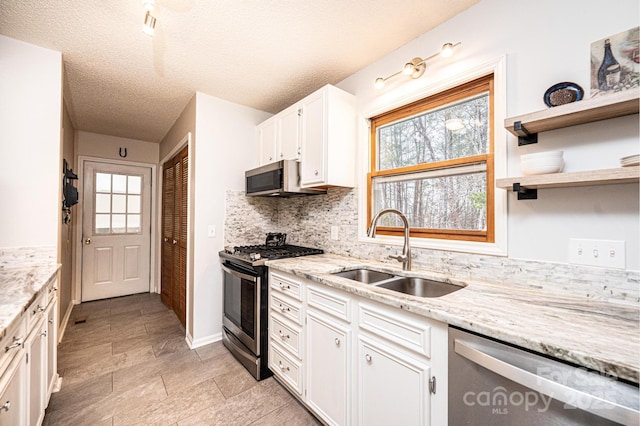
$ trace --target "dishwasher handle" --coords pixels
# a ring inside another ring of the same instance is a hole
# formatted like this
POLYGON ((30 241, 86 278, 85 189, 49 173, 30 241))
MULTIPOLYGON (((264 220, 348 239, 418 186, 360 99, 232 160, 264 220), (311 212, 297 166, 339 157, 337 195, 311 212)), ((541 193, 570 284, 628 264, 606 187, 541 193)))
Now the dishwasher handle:
POLYGON ((462 340, 454 339, 454 349, 457 354, 495 373, 523 386, 570 405, 574 405, 576 401, 580 401, 580 409, 622 424, 636 424, 638 417, 638 411, 616 403, 581 391, 538 375, 499 359, 471 346, 462 340))

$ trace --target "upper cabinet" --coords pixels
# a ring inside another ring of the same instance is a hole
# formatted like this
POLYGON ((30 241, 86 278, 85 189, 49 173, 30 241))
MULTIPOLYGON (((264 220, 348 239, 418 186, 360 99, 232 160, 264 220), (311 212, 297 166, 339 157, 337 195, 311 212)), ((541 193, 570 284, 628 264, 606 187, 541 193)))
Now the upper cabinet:
POLYGON ((331 85, 327 85, 262 123, 258 126, 257 139, 260 165, 282 160, 301 160, 301 188, 334 186, 353 187, 355 183, 354 165, 355 157, 356 126, 355 97, 331 85))

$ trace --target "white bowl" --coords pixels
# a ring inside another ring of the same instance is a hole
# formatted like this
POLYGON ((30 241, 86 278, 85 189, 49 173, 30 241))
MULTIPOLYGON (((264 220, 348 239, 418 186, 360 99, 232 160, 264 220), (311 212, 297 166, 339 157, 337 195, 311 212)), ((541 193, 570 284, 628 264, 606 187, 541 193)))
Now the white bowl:
POLYGON ((526 154, 520 156, 521 161, 522 160, 545 159, 562 159, 563 155, 563 151, 545 151, 547 152, 542 152, 526 154))
POLYGON ((563 163, 562 157, 558 159, 536 159, 521 161, 521 169, 524 175, 533 175, 555 173, 562 171, 563 163))

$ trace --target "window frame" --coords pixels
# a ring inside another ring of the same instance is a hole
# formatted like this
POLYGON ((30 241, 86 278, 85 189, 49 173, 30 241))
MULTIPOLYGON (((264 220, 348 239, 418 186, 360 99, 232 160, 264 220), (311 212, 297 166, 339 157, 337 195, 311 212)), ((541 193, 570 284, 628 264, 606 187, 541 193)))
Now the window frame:
MULTIPOLYGON (((367 182, 366 195, 366 215, 367 225, 371 223, 373 212, 373 178, 384 176, 396 176, 481 163, 486 164, 486 189, 487 227, 484 231, 417 228, 411 228, 410 236, 422 239, 454 240, 467 242, 496 243, 495 222, 496 218, 495 189, 495 123, 495 71, 483 76, 471 79, 446 89, 411 102, 375 116, 369 119, 369 171, 366 178, 367 182), (489 139, 488 153, 484 154, 410 166, 380 171, 377 167, 377 131, 378 127, 427 112, 449 104, 475 96, 487 92, 489 96, 489 113, 488 117, 489 139)), ((403 235, 403 229, 398 227, 381 227, 376 228, 376 235, 399 236, 403 235)))

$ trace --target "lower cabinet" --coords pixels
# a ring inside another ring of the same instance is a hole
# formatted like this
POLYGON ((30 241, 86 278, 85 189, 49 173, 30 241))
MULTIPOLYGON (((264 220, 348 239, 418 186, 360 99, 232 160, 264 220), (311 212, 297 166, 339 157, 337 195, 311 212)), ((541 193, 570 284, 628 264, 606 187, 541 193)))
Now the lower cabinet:
POLYGON ((48 406, 48 401, 53 391, 58 377, 57 370, 57 356, 58 326, 58 308, 57 297, 54 297, 49 303, 47 310, 47 354, 46 377, 46 399, 47 403, 44 407, 48 406))
POLYGON ((343 425, 348 423, 349 415, 350 386, 352 371, 349 357, 351 352, 350 343, 351 332, 346 326, 310 310, 307 313, 307 350, 305 359, 307 376, 307 400, 312 409, 322 417, 327 423, 335 425, 343 425))
POLYGON ((44 417, 46 405, 47 390, 46 386, 47 380, 46 374, 47 370, 47 327, 48 323, 42 318, 32 330, 30 335, 25 343, 29 396, 29 420, 28 424, 32 426, 42 424, 44 417))
POLYGON ((21 425, 27 425, 27 401, 26 397, 27 389, 26 358, 24 350, 20 350, 20 353, 15 356, 5 371, 0 377, 0 425, 21 425))
POLYGON ((429 417, 429 390, 430 368, 426 363, 415 360, 410 355, 391 348, 387 345, 361 336, 358 340, 358 358, 357 362, 358 390, 358 424, 370 426, 377 425, 423 425, 430 424, 429 417))
POLYGON ((327 425, 447 425, 447 328, 444 324, 295 276, 276 272, 277 278, 295 282, 299 289, 300 298, 295 301, 301 320, 295 331, 305 338, 296 341, 290 337, 290 330, 280 325, 284 320, 277 304, 270 303, 270 326, 275 323, 278 330, 270 330, 269 363, 275 377, 311 411, 327 425), (284 341, 298 342, 289 345, 284 341))

